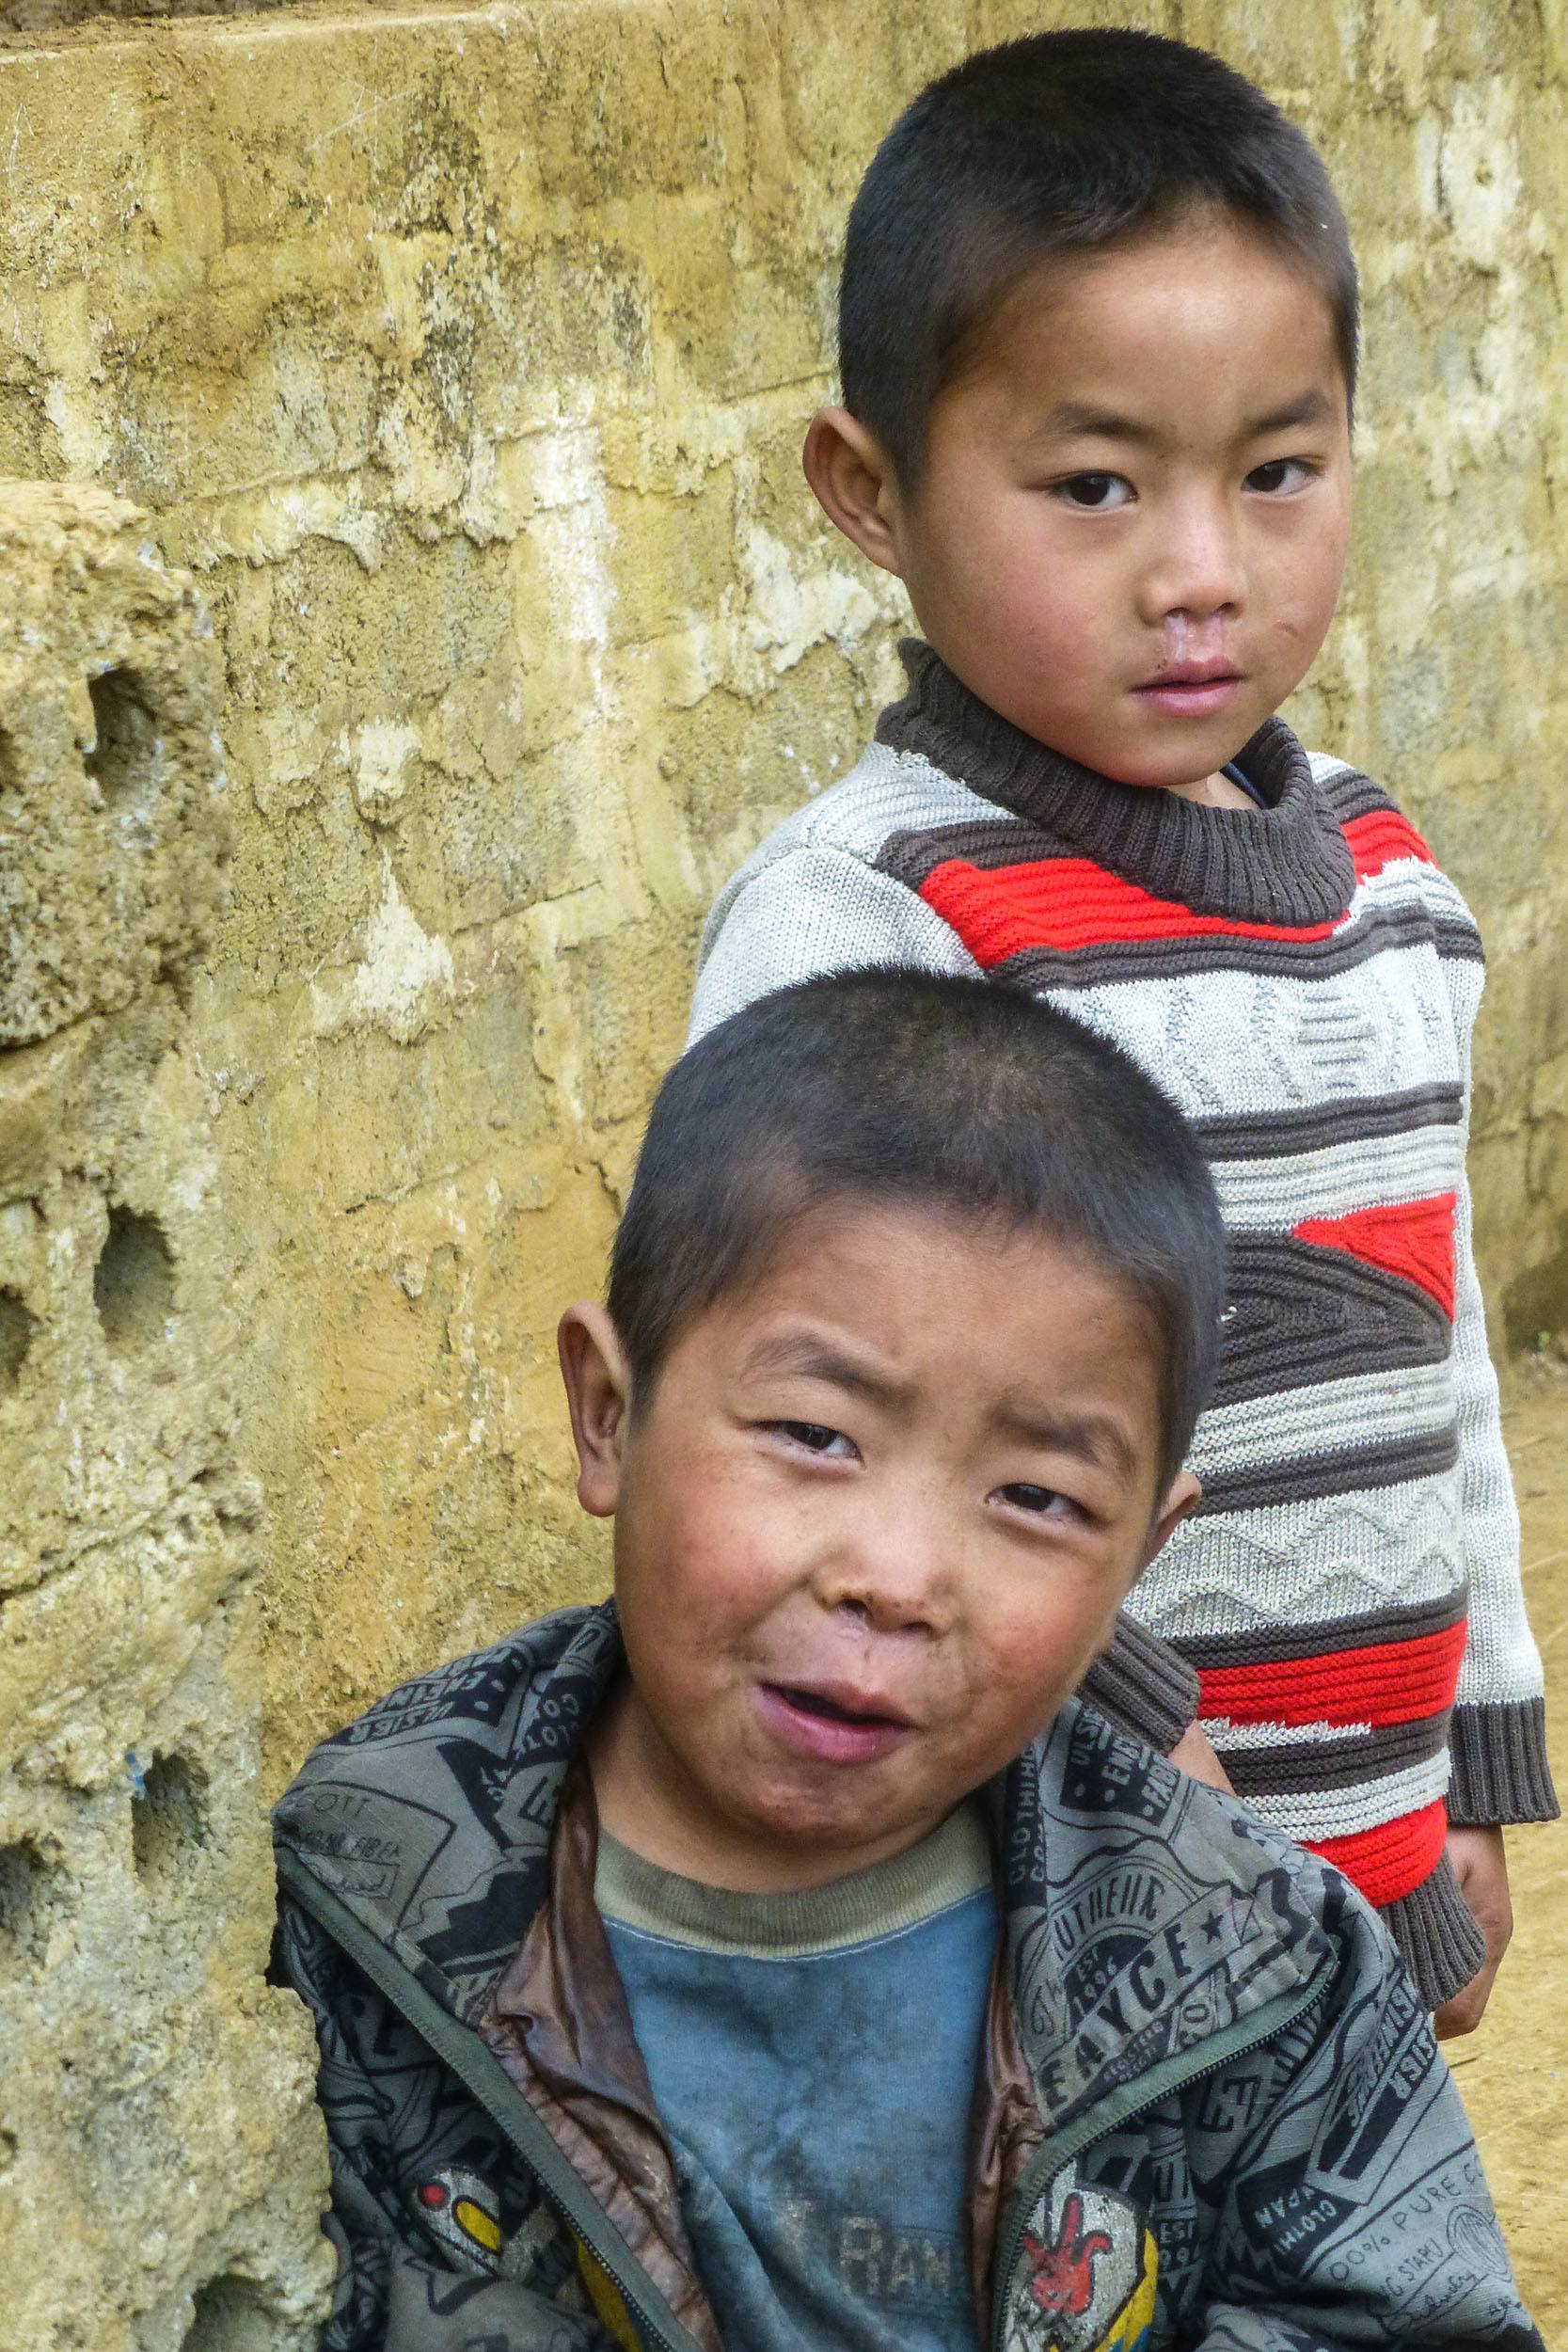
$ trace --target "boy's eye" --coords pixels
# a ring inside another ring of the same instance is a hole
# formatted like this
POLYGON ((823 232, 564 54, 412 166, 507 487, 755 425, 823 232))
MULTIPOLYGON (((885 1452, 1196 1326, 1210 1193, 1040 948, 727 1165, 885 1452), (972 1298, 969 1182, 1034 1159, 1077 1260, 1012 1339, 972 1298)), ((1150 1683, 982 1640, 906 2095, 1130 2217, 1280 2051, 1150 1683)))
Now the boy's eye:
POLYGON ((827 1425, 797 1421, 784 1420, 773 1422, 772 1427, 814 1454, 848 1455, 853 1450, 850 1442, 843 1434, 827 1425))
POLYGON ((1068 503, 1092 511, 1122 506, 1132 498, 1131 485, 1122 478, 1112 473, 1089 472, 1070 477, 1057 485, 1059 495, 1068 503))
POLYGON ((1076 1507, 1058 1490, 1025 1482, 1015 1482, 998 1489, 1001 1499, 1014 1507, 1037 1515, 1069 1512, 1076 1507))
POLYGON ((1299 489, 1312 477, 1313 469, 1303 461, 1295 458, 1284 458, 1268 462, 1255 469, 1246 478, 1245 485, 1248 489, 1265 494, 1275 494, 1299 489))

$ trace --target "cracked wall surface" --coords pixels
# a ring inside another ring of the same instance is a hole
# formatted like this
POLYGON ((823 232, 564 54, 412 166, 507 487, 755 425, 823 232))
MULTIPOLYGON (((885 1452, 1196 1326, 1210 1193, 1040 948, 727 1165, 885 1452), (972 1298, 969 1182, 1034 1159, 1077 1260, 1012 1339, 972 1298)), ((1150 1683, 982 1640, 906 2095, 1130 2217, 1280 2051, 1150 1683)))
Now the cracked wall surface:
POLYGON ((0 2342, 26 2352, 296 2352, 313 2342, 325 2272, 316 2225, 325 2177, 310 2031, 294 2000, 262 1983, 272 1925, 272 1863, 259 1784, 261 1668, 256 1539, 261 1502, 239 1438, 245 1357, 232 1293, 235 1253, 184 992, 187 965, 212 934, 225 847, 214 642, 188 583, 167 573, 135 511, 99 490, 0 485, 0 2342))
POLYGON ((119 489, 149 508, 165 555, 193 570, 215 618, 234 801, 233 890, 192 983, 190 1055, 237 1239, 231 1307, 249 1342, 236 1378, 261 1491, 268 1775, 275 1786, 310 1740, 410 1669, 602 1582, 603 1558, 573 1505, 550 1334, 564 1296, 594 1289, 653 1078, 680 1040, 696 927, 712 889, 769 824, 847 766, 894 679, 901 595, 829 532, 799 478, 802 423, 831 386, 832 290, 844 211, 869 151, 903 99, 969 47, 1053 20, 1129 17, 1209 42, 1266 83, 1319 137, 1342 187, 1365 270, 1368 341, 1355 569, 1331 647, 1294 712, 1309 738, 1387 776, 1474 898, 1494 957, 1479 1051, 1477 1175, 1483 1261, 1515 1339, 1568 1317, 1568 984, 1556 945, 1568 903, 1560 663, 1565 627, 1561 275, 1568 219, 1563 15, 1515 0, 1314 0, 1073 8, 1007 0, 499 0, 492 7, 312 8, 0 44, 0 464, 119 489))

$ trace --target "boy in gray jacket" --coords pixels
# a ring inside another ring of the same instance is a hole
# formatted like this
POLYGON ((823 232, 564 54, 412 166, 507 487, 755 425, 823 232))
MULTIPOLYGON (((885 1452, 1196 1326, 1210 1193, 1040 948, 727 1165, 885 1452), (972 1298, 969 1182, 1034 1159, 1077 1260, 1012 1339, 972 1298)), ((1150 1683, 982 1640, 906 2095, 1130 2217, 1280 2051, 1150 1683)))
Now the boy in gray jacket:
POLYGON ((1347 2352, 1362 2345, 1532 2347, 1463 2110, 1404 1968, 1365 1902, 1334 1868, 1117 1732, 1070 1695, 1139 1572, 1198 1497, 1182 1463, 1212 1372, 1225 1281, 1220 1214, 1197 1142, 1152 1084, 1117 1049, 1024 993, 963 979, 874 970, 804 984, 747 1008, 691 1049, 662 1087, 615 1248, 607 1303, 570 1307, 560 1338, 586 1510, 614 1518, 615 1600, 559 1614, 395 1692, 312 1756, 278 1808, 282 1969, 317 2014, 341 2272, 326 2352, 1347 2352))

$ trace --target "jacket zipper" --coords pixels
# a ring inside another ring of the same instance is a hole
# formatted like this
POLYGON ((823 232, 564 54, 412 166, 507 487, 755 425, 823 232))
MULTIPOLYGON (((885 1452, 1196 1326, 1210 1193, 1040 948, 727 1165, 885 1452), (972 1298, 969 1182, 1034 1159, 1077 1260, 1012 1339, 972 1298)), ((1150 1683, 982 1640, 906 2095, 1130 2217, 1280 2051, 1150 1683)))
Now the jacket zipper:
POLYGON ((1186 2068, 1180 2059, 1164 2061, 1101 2101, 1042 2147, 1026 2169, 1011 2203, 993 2276, 999 2283, 992 2298, 991 2331, 993 2352, 1003 2352, 1006 2319, 1011 2307, 1022 2235, 1036 2204, 1055 2175, 1103 2133, 1132 2120, 1177 2090, 1182 2090, 1265 2043, 1295 2021, 1320 1996, 1322 1970, 1304 1989, 1279 1996, 1253 2017, 1228 2028, 1216 2054, 1213 2043, 1208 2043, 1202 2063, 1186 2068))
POLYGON ((554 2213, 613 2281, 645 2343, 658 2352, 702 2352, 577 2175, 530 2103, 473 2030, 460 2023, 358 1920, 340 1899, 317 1881, 293 1853, 283 1848, 277 1854, 277 1877, 286 1893, 316 1919, 475 2097, 529 2169, 554 2213))

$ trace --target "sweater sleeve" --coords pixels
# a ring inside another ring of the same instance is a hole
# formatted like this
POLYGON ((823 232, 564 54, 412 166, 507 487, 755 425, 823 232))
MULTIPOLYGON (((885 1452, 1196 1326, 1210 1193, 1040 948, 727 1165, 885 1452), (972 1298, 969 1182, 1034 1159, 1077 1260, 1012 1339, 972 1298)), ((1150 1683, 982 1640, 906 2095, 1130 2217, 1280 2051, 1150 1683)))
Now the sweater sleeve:
MULTIPOLYGON (((844 846, 788 837, 787 827, 739 871, 718 898, 704 932, 689 1042, 766 993, 837 970, 885 964, 979 978, 981 970, 949 926, 914 892, 844 846)), ((1081 1688, 1085 1700, 1111 1722, 1167 1754, 1197 1714, 1197 1677, 1171 1647, 1122 1616, 1112 1649, 1091 1668, 1081 1688)))
POLYGON ((1460 1826, 1556 1819, 1559 1808, 1546 1755, 1541 1660, 1528 1622, 1520 1575, 1518 1515, 1501 1431, 1497 1383, 1488 1348, 1481 1295, 1473 1260, 1470 1197, 1465 1184, 1457 1203, 1454 1362, 1466 1565, 1470 1588, 1468 1630, 1450 1735, 1449 1820, 1460 1826))
MULTIPOLYGON (((1546 1756, 1542 1663, 1527 1617, 1520 1571, 1518 1514, 1501 1430, 1498 1386, 1488 1345, 1483 1302, 1474 1262, 1472 1204, 1467 1182, 1461 1182, 1456 1203, 1453 1363, 1465 1563, 1469 1583, 1468 1630, 1450 1733, 1451 1774, 1447 1811, 1454 1825, 1474 1826, 1554 1819, 1560 1811, 1546 1756)), ((1462 1056, 1467 1136, 1470 1090, 1470 1040, 1480 994, 1481 967, 1470 960, 1454 960, 1447 967, 1462 1056)))
POLYGON ((751 1002, 780 988, 840 970, 885 964, 978 978, 979 968, 951 928, 916 893, 844 847, 801 840, 779 850, 770 842, 733 878, 714 904, 702 941, 688 1043, 751 1002))
POLYGON ((1167 1644, 1125 1614, 1118 1617, 1113 1646, 1090 1667, 1079 1686, 1079 1695, 1107 1721, 1162 1753, 1168 1755, 1196 1717, 1199 1709, 1199 1685, 1196 1672, 1167 1644))

